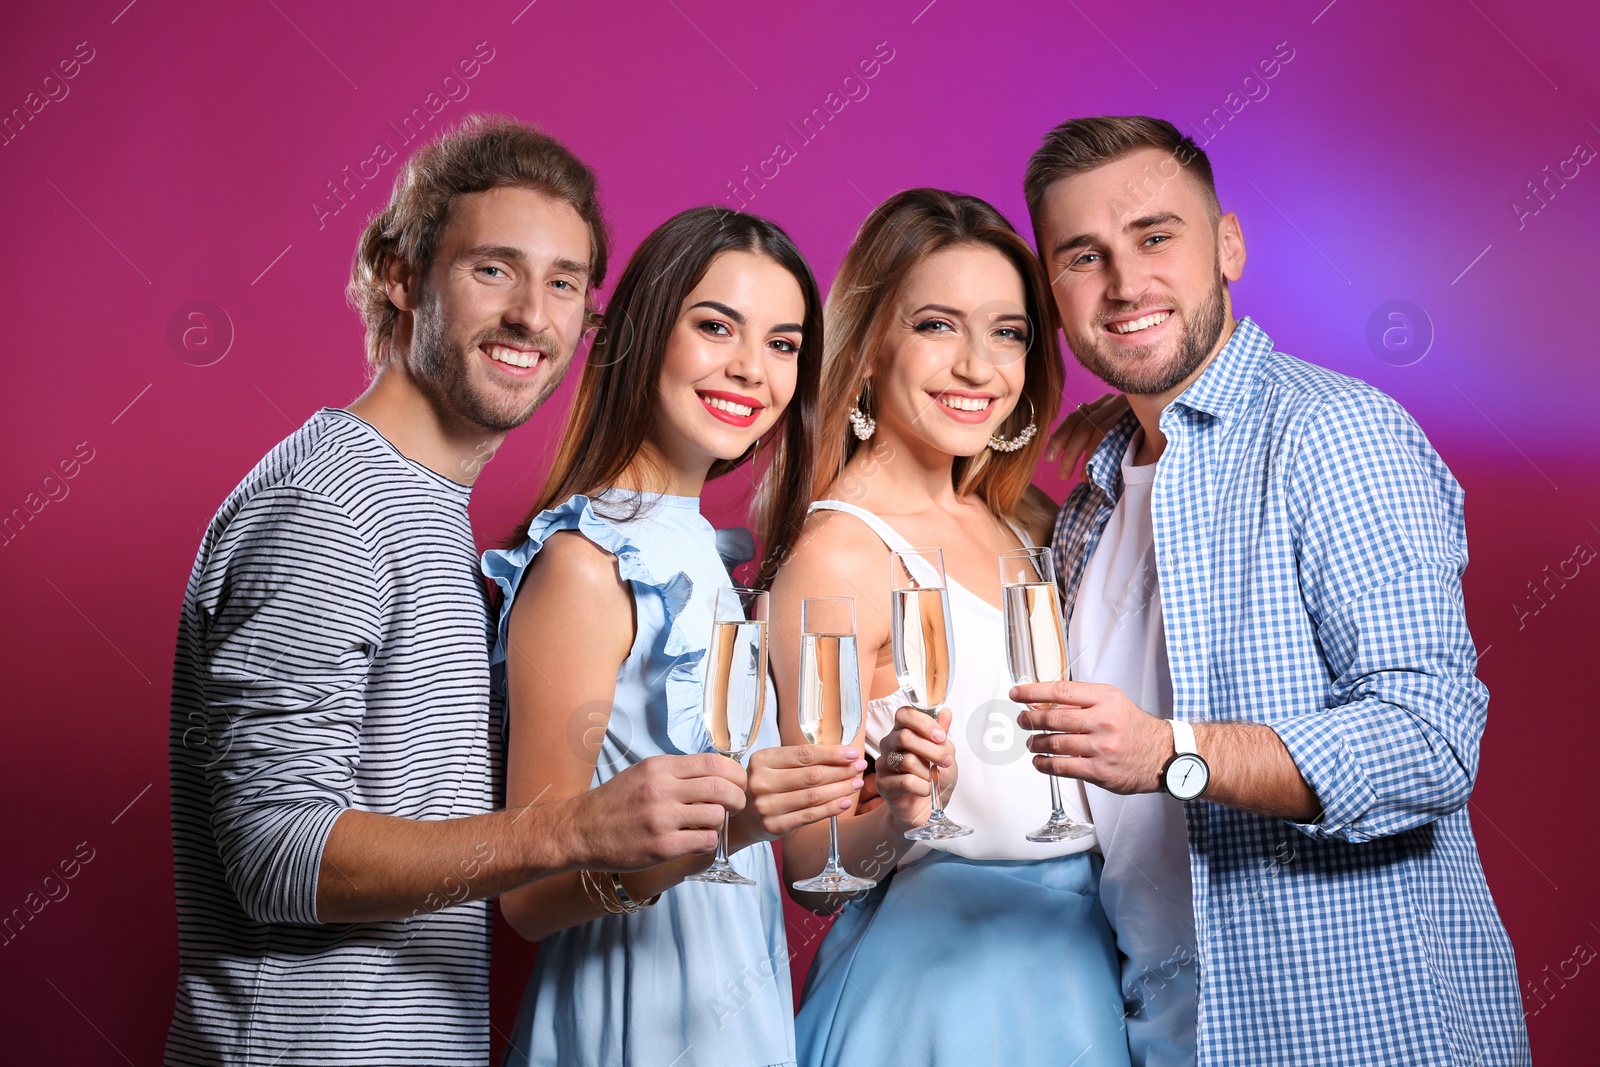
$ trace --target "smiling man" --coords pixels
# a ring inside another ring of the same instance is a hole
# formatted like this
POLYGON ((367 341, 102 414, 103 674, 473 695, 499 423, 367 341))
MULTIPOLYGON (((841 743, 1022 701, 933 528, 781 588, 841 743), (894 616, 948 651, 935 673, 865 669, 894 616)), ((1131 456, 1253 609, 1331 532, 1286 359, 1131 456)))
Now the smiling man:
POLYGON ((325 408, 269 453, 223 503, 203 539, 184 598, 174 668, 170 754, 181 975, 166 1053, 167 1064, 484 1063, 488 1056, 489 897, 542 876, 573 869, 634 870, 713 848, 726 810, 743 807, 743 770, 714 755, 648 759, 577 798, 496 812, 501 726, 490 699, 490 626, 467 509, 472 483, 508 431, 527 420, 562 380, 593 310, 591 295, 604 276, 608 244, 592 172, 549 135, 506 119, 475 118, 417 153, 361 239, 348 292, 365 319, 372 384, 348 409, 325 408))
POLYGON ((1167 122, 1139 116, 1072 120, 1050 131, 1029 163, 1024 190, 1069 346, 1082 365, 1127 394, 1130 410, 1106 435, 1059 515, 1053 543, 1069 617, 1074 682, 1017 687, 1026 727, 1039 769, 1085 781, 1105 857, 1101 894, 1122 948, 1129 1045, 1135 1064, 1526 1064, 1529 1056, 1512 950, 1485 883, 1466 807, 1475 779, 1487 700, 1464 615, 1460 578, 1467 560, 1461 489, 1414 421, 1393 400, 1364 383, 1283 355, 1252 319, 1234 320, 1229 284, 1242 276, 1246 249, 1238 217, 1221 211, 1206 155, 1167 122))

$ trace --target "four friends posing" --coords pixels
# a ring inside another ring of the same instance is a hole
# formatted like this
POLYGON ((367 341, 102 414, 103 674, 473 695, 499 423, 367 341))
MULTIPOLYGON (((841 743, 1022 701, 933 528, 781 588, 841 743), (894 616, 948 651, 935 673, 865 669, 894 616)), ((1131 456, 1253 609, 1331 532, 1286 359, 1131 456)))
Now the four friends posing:
POLYGON ((1512 951, 1484 881, 1467 815, 1487 703, 1460 598, 1466 551, 1460 489, 1413 420, 1371 386, 1283 355, 1230 301, 1246 259, 1240 220, 1220 208, 1206 156, 1167 122, 1135 116, 1072 120, 1048 132, 1025 172, 1033 245, 982 199, 926 188, 893 195, 862 224, 824 303, 808 265, 783 229, 760 217, 713 207, 684 210, 644 238, 598 314, 610 249, 593 173, 550 136, 511 120, 474 117, 413 156, 358 248, 349 294, 367 324, 371 385, 348 409, 325 408, 269 453, 222 505, 202 541, 184 600, 174 672, 171 763, 181 967, 168 1064, 482 1063, 489 1056, 489 899, 539 951, 506 1053, 508 1064, 1042 1064, 1527 1063, 1512 951), (769 590, 772 680, 763 723, 743 763, 717 754, 701 712, 716 601, 752 548, 701 515, 705 482, 737 471, 754 482, 760 584, 769 590), (472 484, 503 439, 551 396, 589 331, 593 337, 553 466, 516 536, 478 559, 467 514, 472 484), (956 671, 937 717, 917 711, 897 676, 889 618, 891 553, 929 544, 944 550, 956 671), (865 726, 838 745, 808 744, 799 722, 802 600, 853 598, 865 726), (1074 680, 1011 686, 998 556, 1039 546, 1054 557, 1074 680), (790 892, 801 905, 833 917, 795 1011, 774 841, 790 883, 823 871, 834 815, 843 870, 878 883, 860 894, 790 892), (1080 363, 1122 393, 1078 409, 1050 436, 1064 384, 1060 335, 1080 363), (1065 813, 1095 831, 1042 844, 1025 839, 1050 806, 1052 775, 1065 813), (1085 471, 1061 508, 1030 484, 1041 461, 1085 471), (739 887, 701 881, 722 832, 739 887), (912 842, 941 805, 968 835, 912 842), (1025 740, 1033 762, 973 742, 996 731, 1025 740))

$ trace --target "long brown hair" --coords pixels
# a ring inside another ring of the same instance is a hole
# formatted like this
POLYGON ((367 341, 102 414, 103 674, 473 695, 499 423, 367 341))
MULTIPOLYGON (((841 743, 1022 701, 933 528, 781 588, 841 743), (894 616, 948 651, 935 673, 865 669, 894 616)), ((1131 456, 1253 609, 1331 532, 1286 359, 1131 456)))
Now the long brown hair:
POLYGON ((511 543, 519 543, 538 514, 572 497, 611 487, 639 453, 656 426, 656 386, 670 336, 684 302, 719 254, 734 251, 763 255, 788 271, 800 286, 805 307, 795 393, 779 422, 741 457, 714 463, 707 480, 728 474, 758 454, 768 458, 756 500, 756 520, 768 560, 785 555, 803 525, 812 479, 814 429, 817 421, 824 319, 820 295, 813 274, 788 234, 768 219, 709 205, 680 212, 647 236, 624 267, 586 360, 554 463, 541 491, 511 543))
POLYGON ((818 500, 840 474, 861 443, 848 422, 850 413, 862 400, 868 373, 882 354, 895 306, 912 271, 931 254, 962 245, 993 248, 1011 262, 1021 276, 1031 330, 1025 365, 1024 403, 1019 402, 999 433, 1009 438, 1021 432, 1032 417, 1040 428, 1029 445, 1010 453, 986 449, 972 457, 955 457, 952 480, 960 494, 976 493, 997 516, 1031 525, 1044 519, 1024 497, 1060 405, 1064 371, 1057 335, 1057 315, 1047 275, 1031 249, 995 207, 976 197, 921 187, 891 196, 867 217, 845 257, 830 292, 826 307, 827 329, 822 375, 822 426, 811 497, 818 500))

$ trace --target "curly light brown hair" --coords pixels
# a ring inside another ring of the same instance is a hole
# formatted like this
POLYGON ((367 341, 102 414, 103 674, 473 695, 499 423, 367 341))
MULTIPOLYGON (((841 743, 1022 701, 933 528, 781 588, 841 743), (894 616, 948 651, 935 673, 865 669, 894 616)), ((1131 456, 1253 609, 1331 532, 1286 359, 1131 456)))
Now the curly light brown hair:
MULTIPOLYGON (((420 278, 427 276, 455 204, 465 195, 503 187, 527 188, 567 202, 587 224, 591 244, 589 292, 603 283, 609 248, 609 233, 597 196, 597 182, 593 171, 553 137, 534 126, 504 116, 478 114, 467 117, 413 154, 397 177, 389 203, 367 225, 358 244, 347 289, 348 302, 361 315, 366 328, 365 348, 370 368, 382 363, 401 311, 390 301, 386 286, 387 269, 395 258, 407 264, 420 278)), ((590 320, 594 319, 592 296, 587 298, 590 320)))

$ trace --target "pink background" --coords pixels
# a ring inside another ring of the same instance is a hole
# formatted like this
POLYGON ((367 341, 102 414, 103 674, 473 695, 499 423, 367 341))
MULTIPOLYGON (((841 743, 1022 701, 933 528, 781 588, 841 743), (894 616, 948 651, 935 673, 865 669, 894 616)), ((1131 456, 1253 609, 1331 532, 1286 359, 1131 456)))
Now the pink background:
MULTIPOLYGON (((899 188, 933 184, 987 197, 1025 229, 1019 177, 1041 132, 1070 115, 1149 112, 1203 134, 1225 207, 1241 214, 1251 261, 1233 296, 1289 352, 1375 382, 1412 410, 1466 487, 1473 558, 1465 589, 1493 705, 1472 812, 1487 874, 1518 952, 1538 1059, 1574 1062, 1600 1005, 1596 894, 1593 684, 1600 568, 1578 562, 1600 548, 1595 283, 1600 277, 1600 165, 1579 158, 1600 148, 1594 4, 1489 0, 1401 6, 1354 0, 1196 5, 1158 0, 1050 5, 939 0, 775 6, 705 0, 583 5, 498 0, 463 13, 405 0, 354 11, 304 0, 228 5, 101 0, 10 14, 0 41, 0 109, 29 114, 6 127, 0 151, 8 252, 0 271, 9 334, 0 436, 0 515, 24 510, 0 538, 7 686, 0 774, 6 810, 0 916, 24 905, 77 852, 75 878, 47 883, 58 899, 0 939, 0 1031, 11 1062, 158 1063, 177 962, 165 772, 169 674, 179 600, 200 534, 219 502, 261 454, 321 406, 346 404, 364 385, 360 325, 341 297, 357 232, 386 196, 397 165, 364 164, 379 143, 410 151, 391 124, 431 105, 427 133, 473 110, 499 110, 545 125, 598 169, 621 256, 673 211, 718 200, 785 141, 794 153, 747 203, 792 232, 826 284, 868 208, 899 188), (1390 299, 1422 307, 1434 338, 1424 357, 1368 346, 1368 318, 1390 299), (224 311, 183 341, 181 306, 201 299, 224 311), (789 124, 830 103, 840 109, 808 143, 789 124), (877 50, 893 56, 868 81, 843 81, 877 50), (1293 50, 1271 79, 1244 81, 1264 59, 1293 50), (1544 201, 1528 189, 1551 168, 1544 201), (1216 107, 1228 121, 1195 128, 1216 107), (472 79, 457 68, 479 51, 472 79)), ((568 388, 488 467, 472 505, 484 544, 504 536, 540 482, 568 388)), ((507 1028, 532 954, 503 928, 496 964, 496 1028, 507 1028)), ((712 517, 735 522, 745 482, 712 493, 712 517)), ((1099 395, 1100 385, 1072 365, 1068 401, 1099 395)))

